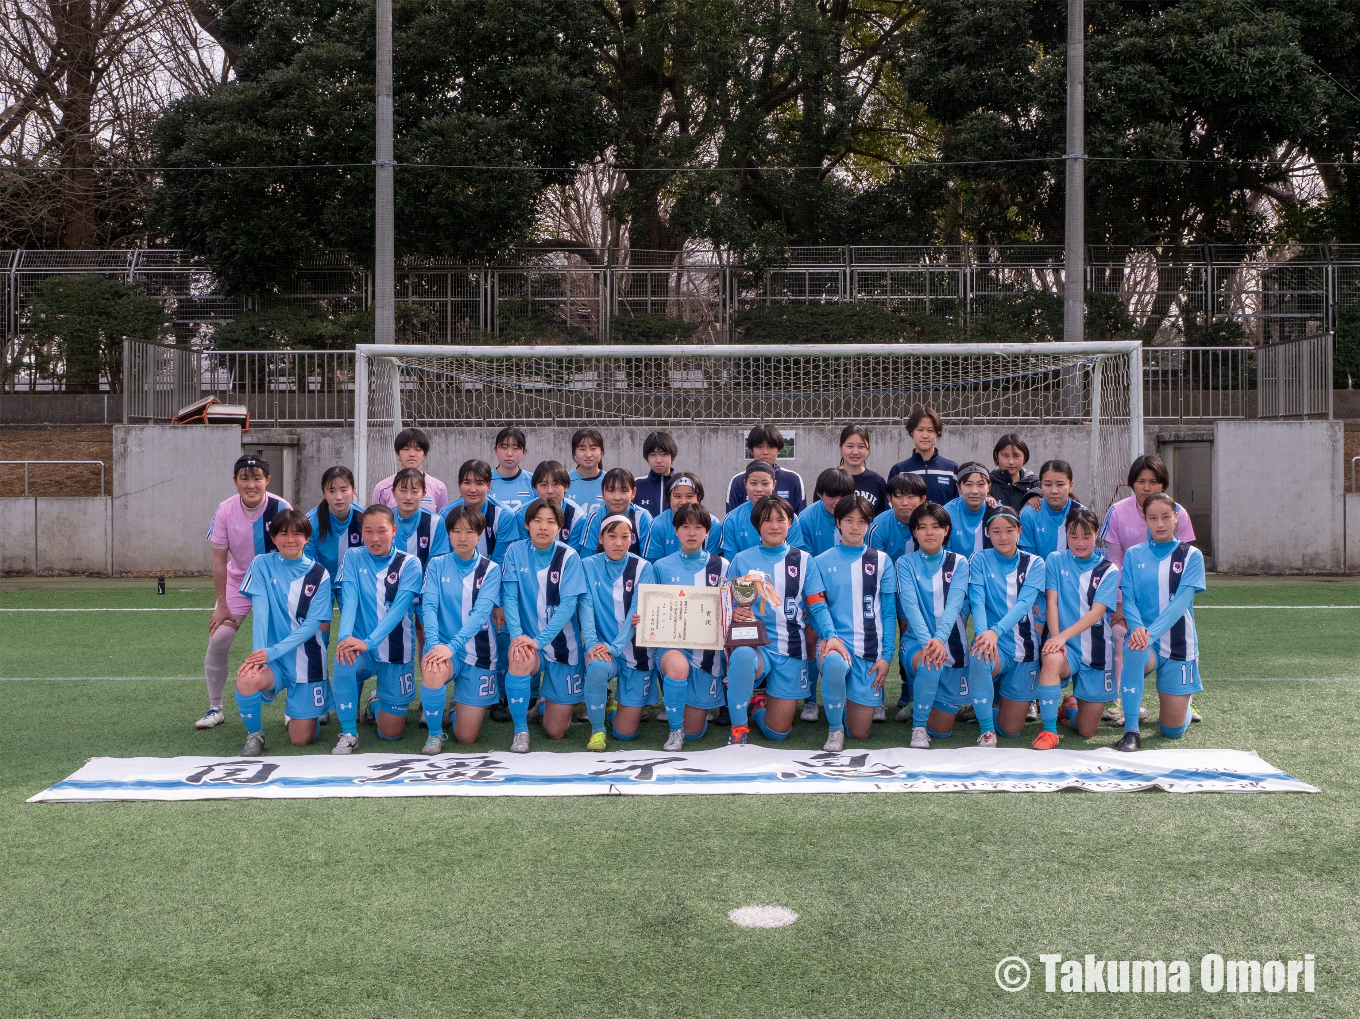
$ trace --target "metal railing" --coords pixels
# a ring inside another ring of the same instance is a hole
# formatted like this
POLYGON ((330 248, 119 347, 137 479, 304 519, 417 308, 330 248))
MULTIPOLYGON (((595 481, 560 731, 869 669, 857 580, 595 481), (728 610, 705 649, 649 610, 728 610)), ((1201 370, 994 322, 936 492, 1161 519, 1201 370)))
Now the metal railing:
POLYGON ((0 467, 13 466, 24 466, 24 498, 30 497, 30 466, 89 466, 98 465, 100 474, 100 497, 105 496, 105 462, 98 460, 12 460, 8 461, 0 461, 0 467))
POLYGON ((1327 334, 1264 347, 1256 351, 1258 416, 1264 418, 1331 417, 1333 396, 1333 337, 1327 334))

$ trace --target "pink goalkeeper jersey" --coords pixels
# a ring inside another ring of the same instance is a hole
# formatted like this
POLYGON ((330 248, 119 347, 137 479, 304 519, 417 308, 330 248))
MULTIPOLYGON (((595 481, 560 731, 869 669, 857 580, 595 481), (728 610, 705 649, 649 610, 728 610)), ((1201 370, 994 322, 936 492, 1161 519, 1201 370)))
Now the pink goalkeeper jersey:
POLYGON ((290 503, 271 493, 266 493, 266 497, 259 506, 250 511, 245 508, 238 494, 224 500, 215 511, 207 536, 213 547, 228 550, 227 581, 227 600, 230 611, 239 619, 251 609, 251 599, 240 593, 240 586, 248 567, 255 557, 275 550, 268 532, 269 523, 279 510, 291 508, 290 503))
MULTIPOLYGON (((447 489, 444 483, 426 472, 425 476, 425 494, 420 507, 432 513, 437 513, 447 505, 449 501, 447 489)), ((377 484, 373 490, 370 505, 383 505, 396 510, 396 503, 392 490, 395 473, 377 484)))
MULTIPOLYGON (((1106 542, 1105 557, 1121 567, 1127 549, 1149 540, 1146 524, 1134 497, 1130 496, 1113 504, 1107 512, 1101 535, 1106 542)), ((1182 542, 1194 542, 1195 536, 1191 522, 1185 510, 1177 504, 1177 523, 1174 536, 1182 542)))

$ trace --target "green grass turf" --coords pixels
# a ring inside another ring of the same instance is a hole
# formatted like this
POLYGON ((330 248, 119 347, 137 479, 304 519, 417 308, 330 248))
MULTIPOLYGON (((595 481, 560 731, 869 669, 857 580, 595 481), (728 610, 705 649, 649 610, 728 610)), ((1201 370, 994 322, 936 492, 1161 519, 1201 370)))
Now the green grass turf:
MULTIPOLYGON (((238 720, 202 734, 188 725, 203 708, 202 681, 0 682, 0 858, 7 864, 0 888, 0 1016, 622 1016, 1353 1015, 1360 950, 1356 683, 1288 681, 1357 675, 1352 653, 1356 612, 1207 610, 1200 615, 1208 689, 1198 700, 1207 721, 1190 729, 1183 746, 1246 748, 1322 789, 1321 795, 817 795, 624 798, 359 800, 30 805, 22 801, 97 755, 235 754, 244 736, 238 720), (1039 956, 1188 959, 1194 992, 1133 998, 1000 992, 992 970, 1005 955, 1039 956), (1232 996, 1198 991, 1198 958, 1209 951, 1258 960, 1317 954, 1317 994, 1232 996), (750 932, 727 922, 728 909, 757 902, 789 906, 801 915, 791 928, 750 932)), ((0 614, 0 674, 11 676, 188 676, 200 671, 207 617, 193 613, 0 614)), ((2 584, 0 607, 207 604, 212 595, 200 581, 171 580, 162 599, 151 581, 2 584)), ((1212 579, 1205 604, 1339 604, 1360 602, 1360 583, 1212 579)), ((289 753, 278 703, 265 711, 270 753, 289 753)), ((798 724, 791 745, 819 747, 825 727, 798 724)), ((905 726, 877 725, 872 745, 901 744, 905 726)), ((509 727, 489 725, 479 748, 505 749, 509 727)), ((636 747, 658 749, 665 727, 651 723, 636 747)), ((421 732, 408 737, 381 750, 415 751, 421 732)), ((943 746, 968 744, 977 730, 967 725, 943 746)), ((554 749, 584 749, 579 727, 554 749)), ((1106 728, 1089 746, 1109 745, 1117 734, 1106 728)), ((1145 748, 1167 745, 1146 728, 1145 748)))

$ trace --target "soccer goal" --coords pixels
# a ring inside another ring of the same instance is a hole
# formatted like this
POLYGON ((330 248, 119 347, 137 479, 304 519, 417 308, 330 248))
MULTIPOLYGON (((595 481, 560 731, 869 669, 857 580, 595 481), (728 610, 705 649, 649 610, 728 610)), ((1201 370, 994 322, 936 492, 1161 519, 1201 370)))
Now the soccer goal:
POLYGON ((1112 500, 1131 459, 1142 451, 1142 349, 1137 342, 1061 343, 812 345, 775 347, 750 345, 590 346, 361 345, 357 348, 355 422, 356 465, 360 492, 390 471, 394 435, 404 426, 668 426, 743 425, 765 421, 785 427, 858 423, 899 426, 917 406, 933 406, 950 423, 1007 426, 1077 425, 1089 427, 1089 465, 1089 485, 1079 486, 1078 497, 1101 512, 1112 500))

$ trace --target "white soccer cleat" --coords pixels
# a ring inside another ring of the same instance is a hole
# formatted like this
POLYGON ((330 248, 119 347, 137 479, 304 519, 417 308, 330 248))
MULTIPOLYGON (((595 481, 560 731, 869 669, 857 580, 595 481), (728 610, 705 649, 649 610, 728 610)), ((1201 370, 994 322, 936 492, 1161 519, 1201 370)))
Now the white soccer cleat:
POLYGON ((285 711, 283 722, 284 720, 284 727, 287 728, 293 719, 285 711))
POLYGON ((874 722, 885 722, 887 717, 885 705, 879 704, 874 709, 872 720, 874 722))
POLYGON ((1026 716, 1026 722, 1031 722, 1039 720, 1040 718, 1037 702, 1030 702, 1027 707, 1026 716))
POLYGON ((931 746, 931 742, 927 728, 924 726, 917 726, 913 728, 909 747, 913 749, 929 749, 931 746))
MULTIPOLYGON (((653 720, 659 722, 664 722, 668 723, 668 718, 664 704, 658 704, 653 714, 653 720)), ((646 713, 644 711, 644 719, 646 713)))
POLYGON ((984 748, 996 748, 998 744, 998 738, 995 731, 981 733, 978 739, 976 745, 984 748))
POLYGON ((206 714, 195 722, 195 727, 200 730, 209 729, 225 723, 225 716, 223 710, 219 708, 212 708, 210 707, 206 714))
POLYGON ((422 747, 421 753, 427 756, 434 756, 442 752, 442 746, 445 739, 444 733, 430 735, 422 747))
POLYGON ((246 742, 239 756, 246 757, 256 757, 261 756, 264 748, 265 740, 263 731, 249 733, 246 742))
POLYGON ((509 752, 520 754, 528 753, 530 748, 530 737, 527 731, 515 732, 509 752))
POLYGON ((910 706, 900 706, 894 715, 894 721, 898 723, 905 723, 909 721, 911 716, 910 710, 910 706))
POLYGON ((799 715, 800 720, 804 722, 816 722, 819 718, 819 710, 816 701, 805 701, 799 715))
POLYGON ((845 734, 843 730, 836 730, 829 733, 828 737, 823 747, 823 752, 834 752, 838 753, 843 751, 844 747, 845 734))
POLYGON ((685 739, 685 735, 683 729, 678 729, 670 731, 663 747, 664 750, 670 752, 677 752, 684 749, 685 739))
POLYGON ((342 732, 335 746, 330 753, 333 755, 351 755, 357 747, 358 743, 358 736, 342 732))

